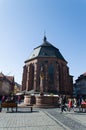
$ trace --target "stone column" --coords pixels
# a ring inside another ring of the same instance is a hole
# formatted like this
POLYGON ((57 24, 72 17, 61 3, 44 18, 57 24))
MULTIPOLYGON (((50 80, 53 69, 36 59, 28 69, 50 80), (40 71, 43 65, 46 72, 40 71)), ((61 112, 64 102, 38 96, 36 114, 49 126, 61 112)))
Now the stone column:
POLYGON ((43 82, 44 78, 40 76, 40 95, 44 94, 43 93, 43 82))
POLYGON ((45 67, 45 92, 48 92, 48 64, 46 64, 45 67))
POLYGON ((44 66, 42 64, 40 72, 40 95, 43 95, 44 94, 43 90, 44 84, 43 85, 44 81, 44 66))

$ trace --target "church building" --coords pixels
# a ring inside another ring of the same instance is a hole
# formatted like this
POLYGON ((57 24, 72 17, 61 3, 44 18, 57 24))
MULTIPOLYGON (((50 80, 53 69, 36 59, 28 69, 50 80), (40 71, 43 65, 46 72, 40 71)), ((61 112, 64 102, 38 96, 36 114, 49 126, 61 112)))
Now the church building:
POLYGON ((64 58, 60 52, 58 48, 57 48, 47 41, 46 35, 45 37, 44 35, 43 43, 34 49, 32 53, 29 58, 25 61, 25 64, 23 68, 22 84, 22 88, 23 92, 24 90, 28 91, 33 90, 40 93, 42 91, 44 93, 50 93, 59 94, 72 95, 73 91, 73 75, 72 77, 69 73, 69 67, 67 66, 67 62, 64 58))

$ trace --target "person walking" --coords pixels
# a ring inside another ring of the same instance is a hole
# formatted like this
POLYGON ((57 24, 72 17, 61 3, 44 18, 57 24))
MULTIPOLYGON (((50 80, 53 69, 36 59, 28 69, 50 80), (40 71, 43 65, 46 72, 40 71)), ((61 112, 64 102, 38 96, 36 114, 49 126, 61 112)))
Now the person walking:
POLYGON ((72 99, 69 99, 68 102, 68 111, 70 111, 73 106, 72 99))
POLYGON ((66 107, 67 109, 66 104, 66 96, 64 95, 62 95, 60 99, 61 105, 61 113, 64 111, 66 111, 66 107))
POLYGON ((2 102, 6 101, 5 100, 5 96, 3 94, 2 98, 2 102))
POLYGON ((75 97, 73 100, 73 109, 75 112, 77 105, 77 101, 75 97))
POLYGON ((19 94, 18 96, 18 104, 20 104, 21 100, 21 96, 19 94))
POLYGON ((2 96, 0 96, 0 113, 2 109, 1 105, 2 101, 2 96))

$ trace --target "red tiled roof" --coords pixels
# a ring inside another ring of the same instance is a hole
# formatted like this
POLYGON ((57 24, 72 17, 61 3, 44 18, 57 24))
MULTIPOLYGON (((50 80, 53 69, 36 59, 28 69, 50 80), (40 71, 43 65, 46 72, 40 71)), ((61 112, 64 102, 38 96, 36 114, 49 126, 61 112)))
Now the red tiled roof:
POLYGON ((14 77, 12 76, 6 76, 7 79, 11 82, 13 82, 14 81, 14 77))
POLYGON ((1 71, 0 76, 0 78, 4 78, 4 77, 11 82, 14 82, 14 77, 12 76, 8 76, 4 75, 1 71))

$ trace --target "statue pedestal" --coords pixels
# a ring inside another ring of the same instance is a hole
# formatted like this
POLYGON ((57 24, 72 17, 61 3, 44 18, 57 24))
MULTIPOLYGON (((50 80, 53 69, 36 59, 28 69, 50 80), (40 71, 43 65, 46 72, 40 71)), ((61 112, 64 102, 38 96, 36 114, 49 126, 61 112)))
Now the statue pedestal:
POLYGON ((33 95, 34 96, 30 95, 25 95, 24 98, 24 104, 28 105, 29 104, 35 104, 36 102, 35 96, 33 95))
POLYGON ((25 95, 24 98, 24 104, 30 104, 31 96, 29 95, 25 95))

